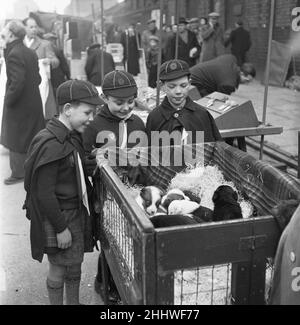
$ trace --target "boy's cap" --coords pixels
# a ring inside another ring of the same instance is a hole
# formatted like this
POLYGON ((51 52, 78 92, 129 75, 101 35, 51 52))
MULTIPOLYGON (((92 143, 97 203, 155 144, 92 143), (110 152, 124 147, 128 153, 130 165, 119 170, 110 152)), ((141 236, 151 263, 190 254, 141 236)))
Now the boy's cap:
POLYGON ((190 74, 189 66, 185 61, 179 60, 172 60, 168 61, 163 64, 162 65, 160 69, 159 79, 162 81, 168 81, 177 79, 181 78, 185 76, 189 76, 190 74))
POLYGON ((102 85, 102 90, 105 95, 108 95, 117 98, 129 98, 129 97, 137 95, 137 86, 135 81, 132 75, 129 73, 125 71, 113 71, 105 75, 102 85))
POLYGON ((147 24, 156 23, 156 20, 154 19, 149 19, 147 22, 147 24))
POLYGON ((58 105, 63 105, 69 103, 73 101, 77 101, 97 106, 98 105, 103 105, 103 101, 100 99, 99 94, 95 86, 91 83, 87 81, 79 80, 69 80, 60 85, 57 90, 56 95, 58 105))

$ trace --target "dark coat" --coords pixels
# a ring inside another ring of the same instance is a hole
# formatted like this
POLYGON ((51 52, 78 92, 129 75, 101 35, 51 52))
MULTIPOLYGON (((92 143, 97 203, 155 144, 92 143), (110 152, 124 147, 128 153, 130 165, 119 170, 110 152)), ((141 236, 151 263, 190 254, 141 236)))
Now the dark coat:
POLYGON ((65 56, 62 50, 58 49, 57 47, 53 47, 54 52, 59 61, 59 66, 55 68, 51 67, 51 82, 53 89, 54 93, 54 97, 56 95, 56 91, 59 86, 65 81, 70 79, 70 69, 65 56))
POLYGON ((121 36, 121 43, 124 49, 124 64, 127 64, 127 71, 133 75, 136 76, 140 73, 139 60, 139 47, 138 42, 140 42, 140 36, 136 34, 132 36, 127 35, 124 31, 121 36))
POLYGON ((228 40, 229 41, 226 41, 225 45, 227 45, 231 42, 231 51, 233 55, 237 58, 238 65, 241 66, 246 62, 246 54, 249 50, 251 46, 251 42, 250 33, 242 27, 238 27, 238 28, 232 31, 228 40))
POLYGON ((44 120, 42 102, 39 89, 39 85, 41 81, 39 73, 38 60, 36 53, 24 45, 22 40, 17 40, 9 44, 5 52, 5 56, 7 71, 7 81, 3 112, 1 140, 1 144, 13 152, 26 153, 33 138, 39 131, 45 127, 44 120))
MULTIPOLYGON (((120 146, 119 139, 119 124, 121 119, 111 114, 109 110, 107 105, 104 105, 94 119, 88 126, 83 134, 83 142, 84 148, 87 153, 91 152, 95 147, 100 147, 102 146, 96 143, 96 139, 99 132, 104 131, 108 131, 113 133, 115 137, 116 141, 116 146, 118 147, 120 146)), ((132 114, 130 118, 127 121, 127 132, 128 138, 131 133, 135 131, 145 131, 145 126, 142 120, 136 115, 132 114)), ((127 148, 132 148, 138 144, 138 143, 127 143, 127 148)))
MULTIPOLYGON (((54 162, 61 161, 74 152, 74 156, 78 152, 83 162, 84 159, 84 153, 81 136, 75 132, 71 132, 59 121, 54 117, 47 125, 47 127, 38 133, 33 140, 28 151, 28 156, 25 165, 25 174, 24 187, 27 193, 24 206, 27 218, 31 220, 30 235, 32 258, 41 262, 46 251, 46 246, 47 240, 45 231, 43 224, 45 218, 41 212, 41 207, 37 194, 38 170, 42 167, 54 162)), ((82 198, 82 192, 79 168, 76 165, 76 184, 78 192, 79 206, 82 198)), ((85 238, 85 251, 91 251, 92 247, 86 244, 89 238, 85 238)), ((86 180, 88 195, 91 191, 90 182, 86 180)), ((84 234, 88 237, 91 237, 91 234, 84 234)), ((75 159, 73 161, 77 164, 75 159)), ((85 221, 90 222, 90 220, 85 221)))
POLYGON ((206 26, 201 29, 202 45, 201 55, 200 58, 200 62, 203 62, 211 60, 221 55, 225 54, 223 31, 223 30, 218 23, 214 28, 209 25, 206 26))
POLYGON ((205 96, 212 93, 216 91, 229 94, 233 92, 238 88, 240 80, 240 71, 237 65, 236 60, 234 56, 230 54, 226 54, 218 57, 212 60, 200 63, 196 65, 190 69, 191 75, 191 81, 192 85, 196 86, 202 96, 205 96))
POLYGON ((284 231, 282 235, 277 249, 274 267, 274 273, 269 304, 274 305, 300 305, 299 275, 300 265, 300 240, 299 236, 300 228, 300 208, 298 208, 292 218, 289 224, 284 231))
POLYGON ((170 104, 166 96, 161 105, 154 109, 149 115, 147 120, 146 129, 149 141, 151 138, 151 131, 168 131, 170 134, 174 131, 181 131, 184 126, 186 131, 191 131, 193 134, 193 143, 196 143, 196 131, 204 131, 204 142, 214 142, 222 140, 221 136, 213 118, 209 112, 203 107, 194 102, 188 97, 184 108, 180 111, 176 111, 170 104))
MULTIPOLYGON (((196 36, 193 32, 187 30, 188 34, 187 43, 183 41, 183 40, 179 35, 178 40, 178 56, 177 58, 184 61, 188 63, 190 67, 191 67, 196 64, 197 59, 199 56, 201 49, 196 36), (190 50, 194 48, 197 48, 197 52, 192 59, 191 57, 190 59, 190 50)), ((166 51, 166 61, 170 60, 175 59, 176 51, 176 34, 171 38, 170 38, 166 51)))
MULTIPOLYGON (((100 49, 94 49, 88 56, 87 61, 85 66, 85 70, 87 75, 88 80, 92 83, 97 86, 101 86, 102 82, 101 66, 102 60, 102 50, 100 49)), ((112 55, 104 51, 103 53, 104 63, 104 67, 103 76, 104 76, 108 73, 115 70, 115 64, 112 55)))

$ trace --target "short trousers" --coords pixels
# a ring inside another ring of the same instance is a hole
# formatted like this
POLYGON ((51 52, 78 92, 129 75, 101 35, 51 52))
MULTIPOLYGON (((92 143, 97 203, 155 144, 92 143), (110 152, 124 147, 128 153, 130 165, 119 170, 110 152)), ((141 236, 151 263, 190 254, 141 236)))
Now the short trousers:
POLYGON ((74 210, 61 210, 66 219, 67 224, 72 236, 72 244, 70 248, 64 249, 58 249, 57 246, 56 235, 54 231, 54 236, 49 237, 49 228, 53 228, 52 227, 48 220, 45 223, 45 227, 47 235, 47 241, 56 242, 56 246, 55 253, 49 252, 52 251, 46 248, 45 251, 47 253, 49 262, 52 264, 57 265, 68 266, 76 264, 80 264, 83 262, 84 252, 84 242, 83 219, 84 217, 78 208, 74 210))

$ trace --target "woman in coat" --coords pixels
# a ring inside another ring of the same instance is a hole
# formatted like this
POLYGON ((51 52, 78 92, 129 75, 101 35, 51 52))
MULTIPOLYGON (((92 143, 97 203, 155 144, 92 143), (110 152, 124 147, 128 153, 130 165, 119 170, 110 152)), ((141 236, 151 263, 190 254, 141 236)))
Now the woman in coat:
POLYGON ((26 33, 22 23, 17 21, 11 21, 5 27, 2 32, 2 36, 6 45, 5 53, 5 57, 7 73, 7 80, 3 111, 1 139, 1 144, 10 150, 10 166, 12 170, 12 175, 3 182, 8 186, 24 180, 24 164, 27 151, 32 139, 39 131, 45 127, 43 113, 42 103, 39 88, 41 80, 39 73, 37 54, 22 43, 26 33))

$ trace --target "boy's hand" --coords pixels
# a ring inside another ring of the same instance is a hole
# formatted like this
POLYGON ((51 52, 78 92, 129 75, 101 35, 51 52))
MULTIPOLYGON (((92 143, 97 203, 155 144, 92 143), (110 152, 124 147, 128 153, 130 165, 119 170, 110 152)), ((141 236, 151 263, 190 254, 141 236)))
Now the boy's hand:
POLYGON ((88 176, 90 176, 92 175, 94 171, 97 166, 97 164, 96 157, 94 155, 90 155, 86 157, 85 158, 84 163, 85 169, 87 173, 88 176))
POLYGON ((57 235, 58 248, 65 249, 69 248, 72 244, 72 238, 71 233, 67 227, 63 232, 57 234, 56 237, 57 235))

